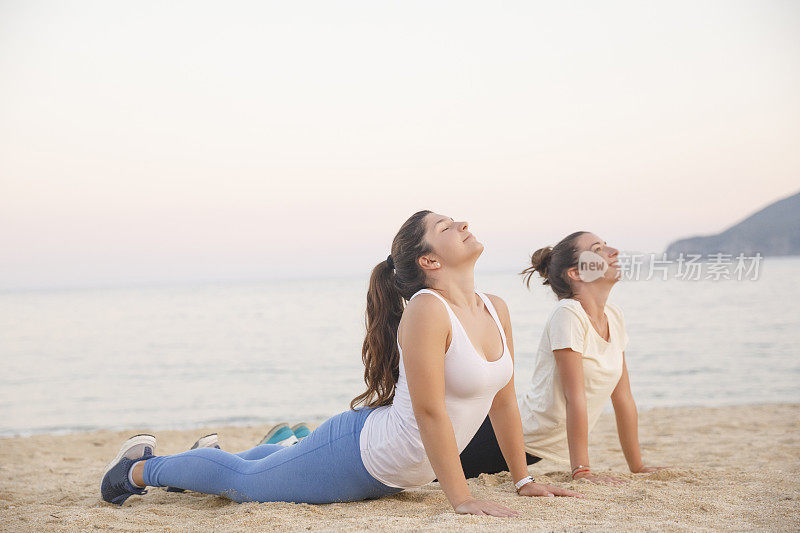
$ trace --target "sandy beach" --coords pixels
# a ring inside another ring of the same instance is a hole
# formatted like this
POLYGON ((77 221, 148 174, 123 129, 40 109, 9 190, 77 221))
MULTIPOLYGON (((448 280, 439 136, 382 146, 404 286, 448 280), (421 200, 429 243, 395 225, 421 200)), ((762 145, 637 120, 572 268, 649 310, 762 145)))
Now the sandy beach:
MULTIPOLYGON (((0 439, 0 517, 3 531, 120 530, 124 531, 377 530, 545 531, 560 530, 749 530, 796 531, 800 528, 800 416, 799 404, 659 409, 640 412, 640 440, 647 465, 672 465, 670 469, 647 475, 628 474, 617 438, 613 416, 605 413, 591 437, 590 453, 595 470, 626 478, 630 483, 617 487, 570 481, 566 467, 544 461, 529 468, 537 480, 581 491, 587 498, 524 498, 515 495, 509 474, 486 475, 469 482, 475 496, 494 499, 522 512, 518 518, 456 516, 436 483, 375 501, 317 506, 285 503, 236 503, 213 495, 168 493, 162 488, 151 488, 145 496, 132 496, 121 508, 99 499, 99 474, 127 436, 149 429, 142 427, 121 432, 103 431, 56 436, 41 435, 0 439)), ((239 451, 253 446, 264 433, 265 427, 210 427, 188 431, 154 431, 159 440, 158 455, 181 452, 201 434, 217 431, 224 449, 239 451)))

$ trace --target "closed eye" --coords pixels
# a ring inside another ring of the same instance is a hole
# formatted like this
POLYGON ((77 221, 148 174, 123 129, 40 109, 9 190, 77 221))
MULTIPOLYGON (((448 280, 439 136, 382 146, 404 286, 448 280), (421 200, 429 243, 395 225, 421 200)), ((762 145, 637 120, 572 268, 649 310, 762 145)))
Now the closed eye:
MULTIPOLYGON (((450 220, 450 225, 446 226, 445 228, 441 230, 441 232, 446 231, 454 222, 454 221, 451 217, 450 220)), ((442 223, 447 221, 449 219, 443 219, 436 223, 438 224, 435 225, 438 225, 442 223)))

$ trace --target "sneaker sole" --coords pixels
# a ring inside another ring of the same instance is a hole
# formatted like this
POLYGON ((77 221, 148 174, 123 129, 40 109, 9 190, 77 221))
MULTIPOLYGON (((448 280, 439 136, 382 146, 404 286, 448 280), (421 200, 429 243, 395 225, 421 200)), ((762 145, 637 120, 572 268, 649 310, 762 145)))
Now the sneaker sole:
POLYGON ((218 441, 218 433, 213 433, 202 437, 189 449, 194 449, 206 447, 210 447, 210 442, 216 444, 218 441))
POLYGON ((283 422, 273 426, 261 440, 258 445, 264 444, 272 438, 279 431, 284 427, 289 428, 288 423, 283 422))
POLYGON ((156 440, 155 436, 148 434, 138 434, 128 439, 121 447, 117 455, 107 466, 103 472, 101 480, 105 478, 106 474, 124 457, 127 451, 134 446, 142 444, 150 446, 153 451, 155 451, 156 444, 156 440))
MULTIPOLYGON (((305 423, 300 423, 295 425, 290 428, 297 438, 298 438, 298 440, 302 439, 296 435, 298 429, 304 427, 308 430, 309 434, 309 436, 312 431, 311 428, 305 423)), ((308 435, 305 435, 303 438, 307 437, 308 435)))

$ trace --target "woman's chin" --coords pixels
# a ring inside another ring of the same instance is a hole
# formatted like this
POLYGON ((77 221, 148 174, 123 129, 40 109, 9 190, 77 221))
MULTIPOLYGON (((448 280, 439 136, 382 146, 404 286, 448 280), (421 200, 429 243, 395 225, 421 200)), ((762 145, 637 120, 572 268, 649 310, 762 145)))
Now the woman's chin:
POLYGON ((476 243, 468 248, 464 256, 465 263, 469 263, 474 264, 478 259, 484 251, 484 247, 482 243, 476 241, 476 243))

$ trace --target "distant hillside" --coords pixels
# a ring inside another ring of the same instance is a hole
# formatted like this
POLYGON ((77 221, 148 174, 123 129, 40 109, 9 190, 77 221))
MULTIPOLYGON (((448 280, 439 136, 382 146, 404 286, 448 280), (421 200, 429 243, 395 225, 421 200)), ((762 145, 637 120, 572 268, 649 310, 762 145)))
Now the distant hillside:
POLYGON ((678 240, 670 244, 666 250, 668 257, 674 259, 681 253, 688 254, 701 254, 705 256, 714 253, 724 253, 736 255, 743 252, 747 257, 759 252, 764 256, 800 255, 800 192, 791 196, 773 203, 719 234, 706 236, 697 236, 678 240))

